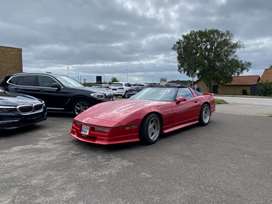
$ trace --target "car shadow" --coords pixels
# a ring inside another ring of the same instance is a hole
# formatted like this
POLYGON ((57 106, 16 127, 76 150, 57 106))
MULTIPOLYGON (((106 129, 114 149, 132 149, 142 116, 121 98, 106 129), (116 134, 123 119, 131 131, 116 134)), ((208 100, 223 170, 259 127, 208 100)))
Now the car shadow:
POLYGON ((72 112, 58 111, 48 111, 47 115, 50 119, 50 117, 61 118, 73 118, 75 117, 74 114, 70 113, 72 112))
POLYGON ((131 149, 135 148, 144 147, 140 142, 127 143, 123 144, 107 145, 103 145, 88 143, 79 141, 73 138, 72 143, 87 151, 90 150, 108 152, 119 151, 131 149))
POLYGON ((6 129, 0 130, 0 139, 3 138, 7 137, 18 136, 34 131, 38 130, 44 127, 42 126, 44 125, 38 124, 33 124, 31 125, 30 125, 14 129, 6 129))

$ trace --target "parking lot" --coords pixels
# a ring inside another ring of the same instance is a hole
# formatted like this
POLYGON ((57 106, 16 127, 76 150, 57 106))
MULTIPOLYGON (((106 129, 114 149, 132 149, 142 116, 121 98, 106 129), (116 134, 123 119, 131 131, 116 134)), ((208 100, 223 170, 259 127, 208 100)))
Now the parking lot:
POLYGON ((235 115, 223 113, 215 113, 210 124, 206 127, 195 126, 164 136, 156 145, 146 146, 138 144, 119 145, 107 147, 85 144, 74 140, 67 134, 73 117, 63 114, 51 114, 47 121, 35 126, 18 131, 0 133, 0 203, 137 203, 268 203, 272 203, 272 154, 271 117, 235 115))

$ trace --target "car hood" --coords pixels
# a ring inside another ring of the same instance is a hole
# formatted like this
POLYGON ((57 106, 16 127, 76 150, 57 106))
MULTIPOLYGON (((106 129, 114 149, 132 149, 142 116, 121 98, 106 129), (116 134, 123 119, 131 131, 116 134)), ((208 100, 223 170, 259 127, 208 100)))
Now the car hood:
POLYGON ((39 100, 33 97, 25 95, 11 93, 3 91, 0 91, 0 105, 10 106, 27 105, 39 102, 39 100))
POLYGON ((99 89, 101 88, 86 87, 82 87, 80 88, 74 88, 74 89, 86 92, 87 93, 97 93, 106 94, 110 94, 111 92, 111 90, 108 90, 103 88, 99 89))
POLYGON ((90 87, 86 87, 86 90, 90 90, 90 91, 102 93, 107 94, 111 94, 112 92, 112 90, 110 89, 104 88, 90 87))
POLYGON ((103 124, 109 124, 110 127, 113 123, 114 123, 122 121, 124 119, 130 115, 136 112, 149 107, 161 104, 162 102, 147 101, 141 100, 124 99, 122 100, 113 101, 101 103, 90 108, 84 112, 78 115, 75 119, 82 122, 92 124, 97 124, 97 122, 103 124))

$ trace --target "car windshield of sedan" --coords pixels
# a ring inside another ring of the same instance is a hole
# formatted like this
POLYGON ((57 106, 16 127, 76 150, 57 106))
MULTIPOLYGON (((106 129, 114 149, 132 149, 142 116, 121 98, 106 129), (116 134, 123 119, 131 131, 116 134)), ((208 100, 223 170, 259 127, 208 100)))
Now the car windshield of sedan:
POLYGON ((85 87, 77 81, 65 76, 56 76, 57 79, 65 86, 71 88, 80 88, 85 87))
POLYGON ((146 88, 130 98, 133 99, 146 100, 163 101, 174 101, 176 97, 178 88, 146 88))

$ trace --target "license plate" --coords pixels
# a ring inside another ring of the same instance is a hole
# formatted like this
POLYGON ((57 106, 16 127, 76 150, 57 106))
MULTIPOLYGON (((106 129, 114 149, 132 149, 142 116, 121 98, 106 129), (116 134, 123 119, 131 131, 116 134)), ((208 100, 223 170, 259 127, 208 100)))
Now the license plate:
POLYGON ((82 125, 81 130, 81 134, 84 135, 89 135, 89 133, 90 127, 86 125, 82 125))

